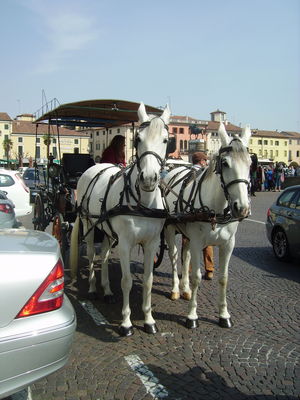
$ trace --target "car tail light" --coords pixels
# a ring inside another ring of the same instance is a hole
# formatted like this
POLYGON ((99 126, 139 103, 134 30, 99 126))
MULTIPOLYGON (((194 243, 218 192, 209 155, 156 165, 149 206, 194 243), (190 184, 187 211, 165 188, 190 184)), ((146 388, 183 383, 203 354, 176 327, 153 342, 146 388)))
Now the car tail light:
POLYGON ((25 305, 18 314, 16 318, 24 317, 32 315, 46 312, 55 310, 61 307, 63 303, 64 287, 64 270, 63 265, 60 259, 47 277, 37 290, 31 297, 25 305))
POLYGON ((13 208, 8 204, 0 204, 0 212, 3 212, 7 214, 12 214, 13 212, 13 208))
POLYGON ((271 214, 270 209, 271 208, 268 208, 267 213, 267 217, 270 217, 271 214))

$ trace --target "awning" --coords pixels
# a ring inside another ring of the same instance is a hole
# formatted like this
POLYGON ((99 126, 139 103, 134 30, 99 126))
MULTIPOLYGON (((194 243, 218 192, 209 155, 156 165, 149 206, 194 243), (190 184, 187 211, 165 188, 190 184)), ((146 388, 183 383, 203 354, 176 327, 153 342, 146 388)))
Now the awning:
MULTIPOLYGON (((63 104, 37 118, 35 122, 47 122, 54 125, 70 127, 80 126, 89 127, 103 127, 108 128, 138 121, 137 111, 140 105, 140 103, 123 100, 107 99, 102 99, 98 100, 89 100, 63 104)), ((163 111, 161 109, 147 105, 145 105, 147 113, 157 115, 161 115, 163 111)))

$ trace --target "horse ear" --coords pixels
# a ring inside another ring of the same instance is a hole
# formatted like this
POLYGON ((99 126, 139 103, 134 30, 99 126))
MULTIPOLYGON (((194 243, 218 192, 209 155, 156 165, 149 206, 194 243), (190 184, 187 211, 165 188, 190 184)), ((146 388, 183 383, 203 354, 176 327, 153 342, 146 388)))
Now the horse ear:
POLYGON ((249 140, 251 136, 251 130, 249 125, 246 125, 245 129, 244 127, 241 134, 241 139, 245 147, 249 146, 248 145, 249 140))
POLYGON ((164 121, 167 126, 169 124, 170 116, 171 112, 170 111, 169 105, 167 104, 163 112, 163 113, 160 118, 164 121))
POLYGON ((138 112, 139 123, 143 123, 147 121, 149 121, 149 116, 147 114, 144 103, 142 102, 141 102, 139 107, 138 112))
POLYGON ((228 145, 230 140, 230 139, 226 131, 224 124, 221 121, 220 124, 218 131, 218 136, 220 137, 221 141, 221 146, 223 147, 228 145))

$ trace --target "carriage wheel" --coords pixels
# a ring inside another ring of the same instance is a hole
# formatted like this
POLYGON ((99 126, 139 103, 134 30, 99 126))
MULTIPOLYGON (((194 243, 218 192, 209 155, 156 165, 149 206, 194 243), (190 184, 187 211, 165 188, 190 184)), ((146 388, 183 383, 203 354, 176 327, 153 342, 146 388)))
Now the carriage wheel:
POLYGON ((56 238, 59 243, 62 256, 64 261, 66 261, 66 253, 68 246, 67 234, 67 230, 61 214, 60 213, 56 213, 53 220, 52 231, 52 235, 56 238))
POLYGON ((38 230, 43 231, 45 230, 45 214, 44 205, 41 197, 38 193, 35 197, 34 210, 34 217, 32 223, 33 221, 34 230, 38 230))
POLYGON ((155 269, 159 267, 161 263, 163 258, 164 252, 167 248, 166 244, 165 243, 164 234, 164 230, 162 230, 160 236, 160 243, 159 248, 154 259, 154 263, 153 268, 155 269))

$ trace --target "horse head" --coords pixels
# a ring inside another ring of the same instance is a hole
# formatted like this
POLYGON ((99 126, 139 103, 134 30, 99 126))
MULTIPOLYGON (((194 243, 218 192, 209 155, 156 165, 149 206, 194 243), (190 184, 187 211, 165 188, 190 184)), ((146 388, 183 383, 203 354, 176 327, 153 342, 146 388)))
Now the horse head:
POLYGON ((224 124, 220 123, 218 134, 221 140, 221 146, 216 164, 216 173, 221 175, 220 176, 225 196, 229 204, 233 217, 238 218, 244 218, 248 216, 250 208, 248 191, 249 185, 249 175, 251 160, 247 147, 249 139, 251 135, 251 131, 249 126, 243 129, 240 137, 237 136, 232 138, 227 133, 224 124))
POLYGON ((144 104, 142 102, 138 110, 138 114, 140 125, 135 141, 138 175, 138 182, 141 189, 146 192, 154 191, 158 184, 160 179, 160 174, 166 155, 168 140, 168 129, 167 124, 169 123, 170 111, 168 106, 165 107, 163 114, 159 117, 147 114, 144 104))

